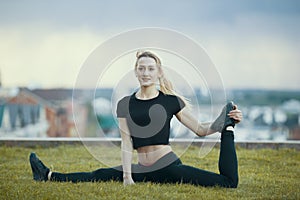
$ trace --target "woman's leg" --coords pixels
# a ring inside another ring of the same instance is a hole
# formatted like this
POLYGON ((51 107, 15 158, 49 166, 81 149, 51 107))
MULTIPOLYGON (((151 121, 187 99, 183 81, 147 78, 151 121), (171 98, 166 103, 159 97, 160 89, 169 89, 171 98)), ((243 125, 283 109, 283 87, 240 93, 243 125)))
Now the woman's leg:
MULTIPOLYGON (((37 181, 46 181, 48 180, 62 182, 80 182, 103 181, 108 181, 112 180, 119 181, 123 181, 123 177, 122 166, 118 166, 113 168, 101 168, 95 171, 91 172, 82 172, 68 173, 50 172, 49 168, 45 166, 41 160, 37 157, 35 153, 31 153, 30 158, 30 162, 33 174, 33 179, 37 181)), ((144 166, 136 164, 132 165, 133 174, 133 178, 135 182, 149 181, 153 180, 151 174, 149 177, 149 172, 154 171, 144 166)), ((164 160, 165 162, 168 158, 164 160)), ((157 165, 160 163, 158 161, 157 165)), ((158 165, 157 168, 160 169, 158 165)))
POLYGON ((229 179, 230 185, 233 187, 237 187, 238 183, 238 163, 237 158, 234 141, 234 135, 233 131, 229 131, 225 130, 222 132, 221 139, 220 149, 219 164, 219 168, 220 174, 226 177, 229 179))
POLYGON ((121 166, 117 166, 119 167, 109 168, 101 168, 92 172, 84 172, 68 173, 64 173, 52 172, 50 180, 52 181, 67 182, 71 181, 72 182, 85 182, 104 181, 108 181, 112 180, 117 181, 122 181, 123 179, 122 177, 123 173, 121 170, 121 166))
POLYGON ((181 183, 188 183, 196 185, 207 186, 218 186, 225 187, 236 188, 238 184, 238 173, 237 158, 235 149, 233 132, 224 130, 222 134, 221 139, 219 161, 219 168, 220 174, 215 173, 193 167, 187 165, 183 165, 179 159, 175 162, 168 166, 156 172, 159 178, 158 182, 161 182, 161 180, 165 180, 165 182, 169 182, 174 183, 178 182, 181 183))
POLYGON ((102 168, 92 172, 84 172, 70 173, 66 173, 50 172, 49 168, 45 166, 41 160, 37 157, 35 153, 31 153, 30 158, 29 158, 33 174, 33 179, 37 181, 46 181, 50 179, 52 181, 67 182, 65 181, 78 182, 100 181, 110 181, 108 180, 122 181, 122 167, 120 166, 112 168, 102 168))

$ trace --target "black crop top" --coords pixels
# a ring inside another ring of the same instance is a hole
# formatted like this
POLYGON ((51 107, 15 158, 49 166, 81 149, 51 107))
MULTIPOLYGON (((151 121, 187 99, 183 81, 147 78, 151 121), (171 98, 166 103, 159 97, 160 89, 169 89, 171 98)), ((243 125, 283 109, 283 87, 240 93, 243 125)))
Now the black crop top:
POLYGON ((117 118, 126 118, 133 144, 133 148, 136 149, 143 146, 165 144, 169 144, 170 128, 170 122, 173 116, 181 110, 185 105, 183 101, 179 97, 172 95, 167 95, 159 91, 159 95, 154 98, 146 100, 141 100, 136 98, 135 93, 130 96, 126 96, 118 102, 117 109, 117 118))

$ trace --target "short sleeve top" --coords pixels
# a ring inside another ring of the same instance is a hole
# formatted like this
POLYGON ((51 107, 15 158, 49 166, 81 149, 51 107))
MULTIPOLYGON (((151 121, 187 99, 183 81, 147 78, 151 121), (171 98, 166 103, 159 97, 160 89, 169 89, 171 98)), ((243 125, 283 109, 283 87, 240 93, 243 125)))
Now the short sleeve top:
POLYGON ((164 92, 159 91, 159 95, 151 99, 143 100, 136 98, 136 93, 134 93, 130 96, 126 96, 119 101, 117 107, 117 118, 126 118, 127 124, 129 129, 133 144, 133 148, 136 149, 143 146, 165 144, 169 144, 170 128, 170 122, 173 116, 179 112, 185 105, 182 99, 174 95, 169 95, 162 93, 164 92))

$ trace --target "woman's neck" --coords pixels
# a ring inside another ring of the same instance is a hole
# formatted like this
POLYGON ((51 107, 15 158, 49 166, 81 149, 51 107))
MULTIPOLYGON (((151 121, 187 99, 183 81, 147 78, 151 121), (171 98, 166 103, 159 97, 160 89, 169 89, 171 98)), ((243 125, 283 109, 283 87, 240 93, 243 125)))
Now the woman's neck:
POLYGON ((158 96, 159 93, 155 86, 153 87, 141 87, 137 93, 136 92, 136 97, 140 99, 150 99, 155 97, 158 96))

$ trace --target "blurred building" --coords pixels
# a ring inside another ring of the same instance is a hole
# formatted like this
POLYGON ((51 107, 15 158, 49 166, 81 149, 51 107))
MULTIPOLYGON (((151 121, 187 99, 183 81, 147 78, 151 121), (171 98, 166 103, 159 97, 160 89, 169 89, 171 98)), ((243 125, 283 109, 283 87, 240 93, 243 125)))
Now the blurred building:
POLYGON ((25 88, 15 88, 11 89, 1 88, 0 91, 0 135, 3 136, 13 137, 17 136, 22 137, 27 137, 46 136, 46 133, 49 126, 47 122, 45 108, 53 109, 50 103, 39 97, 35 95, 25 88))
POLYGON ((46 117, 49 124, 49 128, 47 131, 47 135, 51 137, 71 137, 80 135, 81 137, 85 137, 87 125, 88 117, 88 109, 86 105, 85 99, 80 99, 83 95, 81 96, 82 93, 75 93, 79 95, 74 98, 72 89, 36 89, 31 91, 32 93, 46 100, 52 104, 55 109, 46 108, 46 117), (74 113, 76 113, 76 120, 74 120, 74 113))
MULTIPOLYGON (((85 128, 84 124, 86 121, 87 112, 85 107, 75 103, 72 107, 72 98, 67 98, 63 99, 66 94, 62 96, 62 91, 50 92, 46 90, 37 91, 33 91, 26 88, 18 88, 10 89, 0 88, 0 136, 4 137, 69 137, 77 134, 76 128, 80 127, 81 129, 85 128), (76 127, 73 118, 73 109, 81 113, 82 119, 79 119, 80 126, 76 127)), ((68 97, 72 90, 67 91, 68 97)), ((79 131, 84 132, 84 129, 79 131)), ((72 97, 72 91, 70 96, 72 97)))

